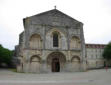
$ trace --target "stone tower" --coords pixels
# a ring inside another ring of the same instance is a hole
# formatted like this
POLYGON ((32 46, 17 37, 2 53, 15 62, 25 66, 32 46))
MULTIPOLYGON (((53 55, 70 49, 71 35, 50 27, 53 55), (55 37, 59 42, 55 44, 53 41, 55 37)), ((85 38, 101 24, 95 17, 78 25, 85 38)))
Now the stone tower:
POLYGON ((33 16, 29 17, 23 19, 24 29, 24 30, 19 36, 19 45, 16 46, 16 55, 18 60, 17 69, 18 72, 27 72, 38 73, 42 72, 46 73, 53 72, 66 72, 85 71, 86 69, 86 63, 85 44, 83 28, 83 23, 80 22, 74 19, 60 11, 56 9, 52 9, 54 10, 47 11, 33 16))

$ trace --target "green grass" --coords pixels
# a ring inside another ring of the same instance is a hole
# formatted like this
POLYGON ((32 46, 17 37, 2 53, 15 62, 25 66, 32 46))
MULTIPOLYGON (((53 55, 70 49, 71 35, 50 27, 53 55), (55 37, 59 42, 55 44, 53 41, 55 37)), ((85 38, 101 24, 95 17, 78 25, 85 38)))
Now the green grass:
POLYGON ((17 72, 16 68, 11 68, 10 70, 14 72, 17 72))

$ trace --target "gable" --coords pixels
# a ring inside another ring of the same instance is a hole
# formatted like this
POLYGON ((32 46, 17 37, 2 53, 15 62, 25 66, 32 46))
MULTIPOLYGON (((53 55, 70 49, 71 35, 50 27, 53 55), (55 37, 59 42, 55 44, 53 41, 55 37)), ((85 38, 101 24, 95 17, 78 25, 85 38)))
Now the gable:
POLYGON ((56 9, 54 9, 52 10, 38 14, 33 16, 29 17, 31 21, 31 24, 47 25, 56 26, 74 26, 78 24, 79 22, 80 24, 80 22, 67 15, 60 11, 56 9))

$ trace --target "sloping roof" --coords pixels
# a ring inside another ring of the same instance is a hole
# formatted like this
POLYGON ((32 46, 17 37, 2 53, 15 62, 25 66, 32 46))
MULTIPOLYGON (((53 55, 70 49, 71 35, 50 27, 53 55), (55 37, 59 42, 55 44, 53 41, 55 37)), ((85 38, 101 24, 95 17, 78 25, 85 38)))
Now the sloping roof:
POLYGON ((105 48, 106 44, 86 44, 86 48, 105 48))
POLYGON ((43 12, 39 14, 29 17, 32 22, 32 24, 39 24, 52 25, 56 25, 67 26, 71 26, 75 25, 79 23, 82 23, 78 21, 69 16, 62 12, 56 9, 52 9, 54 10, 48 10, 50 11, 43 12))

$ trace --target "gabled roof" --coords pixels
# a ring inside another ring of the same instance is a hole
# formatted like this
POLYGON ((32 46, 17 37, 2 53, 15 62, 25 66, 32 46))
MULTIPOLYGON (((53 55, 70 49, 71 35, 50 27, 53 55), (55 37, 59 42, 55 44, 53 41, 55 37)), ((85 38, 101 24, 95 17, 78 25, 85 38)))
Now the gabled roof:
POLYGON ((43 12, 39 14, 29 17, 32 22, 32 24, 39 24, 52 25, 57 25, 66 26, 70 26, 80 23, 82 23, 78 21, 69 16, 62 12, 56 9, 52 9, 54 10, 48 10, 50 11, 43 12))

